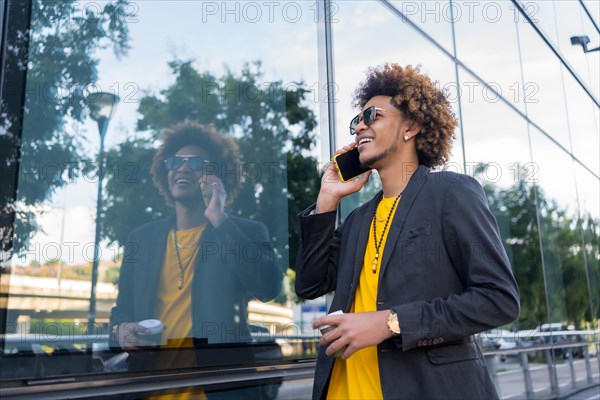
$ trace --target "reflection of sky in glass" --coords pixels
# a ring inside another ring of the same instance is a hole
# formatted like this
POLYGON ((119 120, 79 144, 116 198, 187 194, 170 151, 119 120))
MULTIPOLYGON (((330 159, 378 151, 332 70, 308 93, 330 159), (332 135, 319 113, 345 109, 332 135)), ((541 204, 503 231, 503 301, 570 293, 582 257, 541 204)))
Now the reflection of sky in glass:
MULTIPOLYGON (((135 2, 135 10, 127 18, 131 41, 131 48, 126 56, 119 60, 108 50, 100 52, 99 78, 94 90, 110 91, 122 97, 107 132, 106 145, 108 149, 139 133, 135 130, 139 100, 147 94, 157 94, 175 81, 167 63, 175 59, 184 60, 192 59, 197 70, 220 75, 228 69, 237 74, 246 62, 261 60, 265 86, 275 80, 292 85, 302 80, 314 93, 309 96, 309 106, 319 115, 318 101, 313 98, 319 95, 316 30, 314 2, 272 3, 259 8, 239 2, 229 3, 179 1, 153 1, 148 2, 135 2)), ((39 219, 45 233, 38 233, 31 243, 39 243, 41 248, 52 242, 59 243, 63 210, 66 210, 63 242, 93 243, 97 180, 81 179, 54 194, 50 207, 39 219)), ((91 121, 85 124, 90 155, 98 152, 99 140, 96 124, 91 121)), ((83 253, 79 245, 73 262, 89 261, 93 255, 83 253)), ((115 255, 115 249, 103 247, 102 254, 109 258, 115 255)))
MULTIPOLYGON (((500 102, 485 102, 483 96, 473 97, 473 101, 463 101, 463 126, 465 138, 465 150, 467 162, 467 173, 472 174, 473 169, 480 161, 490 165, 480 178, 483 182, 504 187, 508 187, 518 182, 519 170, 528 167, 532 167, 527 140, 527 123, 521 117, 506 105, 500 102)), ((474 81, 473 77, 461 71, 460 76, 461 81, 474 81)))
MULTIPOLYGON (((156 94, 174 81, 166 62, 176 59, 193 59, 197 69, 220 75, 226 67, 239 72, 244 62, 262 60, 265 82, 282 79, 284 83, 302 80, 313 90, 315 99, 323 98, 323 82, 319 82, 317 50, 317 28, 315 2, 274 2, 270 7, 256 1, 257 8, 242 2, 149 1, 135 3, 139 7, 128 23, 131 37, 131 48, 127 56, 118 61, 109 51, 100 52, 98 88, 118 93, 122 99, 109 128, 106 142, 108 149, 135 134, 138 101, 147 93, 156 94)), ((499 2, 500 12, 485 3, 454 2, 458 57, 470 68, 489 82, 495 82, 503 95, 524 112, 526 99, 530 118, 551 134, 567 149, 570 145, 559 63, 532 29, 517 16, 508 2, 499 2), (514 19, 518 19, 526 87, 523 93, 516 42, 514 19)), ((334 3, 333 25, 337 136, 338 146, 352 140, 347 130, 348 120, 358 112, 350 106, 351 95, 368 67, 388 62, 422 65, 422 70, 453 93, 454 67, 450 60, 378 1, 339 1, 334 3)), ((505 169, 515 162, 529 162, 525 125, 515 112, 502 105, 471 76, 461 73, 467 162, 496 161, 505 169)), ((541 2, 535 16, 541 28, 559 48, 594 94, 598 96, 598 76, 600 52, 584 55, 580 47, 570 46, 569 36, 589 34, 593 47, 598 46, 597 38, 588 19, 573 2, 560 2, 555 5, 559 23, 554 22, 554 10, 549 2, 541 2)), ((79 181, 56 193, 52 200, 52 212, 40 219, 47 235, 38 234, 33 242, 59 241, 62 207, 67 209, 64 241, 93 241, 96 181, 79 181)), ((598 110, 566 71, 564 74, 573 148, 583 162, 598 175, 598 110)), ((452 49, 449 3, 394 1, 395 5, 451 53, 452 49)), ((548 190, 561 204, 572 204, 572 194, 556 179, 547 179, 548 190)), ((89 152, 96 153, 98 144, 97 127, 89 121, 83 126, 89 133, 89 152)), ((460 137, 455 143, 452 161, 455 165, 463 165, 460 137)), ((547 158, 540 156, 540 169, 553 170, 547 158)), ((598 10, 598 3, 587 1, 591 13, 598 10)), ((310 104, 318 116, 320 104, 315 100, 310 104)), ((457 102, 453 101, 454 110, 458 115, 457 102)))

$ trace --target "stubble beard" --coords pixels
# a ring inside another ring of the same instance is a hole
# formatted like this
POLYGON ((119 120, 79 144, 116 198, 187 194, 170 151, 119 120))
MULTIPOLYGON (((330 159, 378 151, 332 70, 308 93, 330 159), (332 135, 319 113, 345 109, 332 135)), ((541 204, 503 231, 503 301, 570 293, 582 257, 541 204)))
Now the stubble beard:
POLYGON ((372 157, 361 164, 361 167, 366 169, 368 168, 373 169, 377 169, 374 166, 375 163, 385 158, 391 154, 395 153, 398 149, 400 141, 400 129, 398 129, 393 143, 386 149, 381 153, 372 157))
POLYGON ((204 202, 203 199, 202 194, 199 189, 197 194, 196 192, 183 195, 174 196, 171 191, 171 197, 173 202, 181 205, 186 208, 195 208, 200 206, 204 206, 204 202))

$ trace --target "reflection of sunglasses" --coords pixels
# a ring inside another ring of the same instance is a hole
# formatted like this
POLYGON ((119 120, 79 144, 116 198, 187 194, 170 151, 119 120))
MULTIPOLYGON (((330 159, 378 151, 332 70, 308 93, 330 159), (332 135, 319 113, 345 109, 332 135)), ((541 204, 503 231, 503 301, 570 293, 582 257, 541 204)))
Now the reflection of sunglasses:
POLYGON ((385 112, 390 111, 384 109, 372 106, 357 115, 351 120, 349 128, 350 130, 350 134, 352 135, 356 134, 355 128, 360 123, 361 119, 367 127, 368 126, 377 119, 377 111, 383 111, 385 112))
POLYGON ((169 157, 164 160, 165 165, 168 170, 175 171, 179 170, 186 162, 188 167, 189 168, 194 171, 202 171, 205 164, 210 162, 204 158, 200 156, 192 156, 184 155, 182 156, 175 156, 169 157))

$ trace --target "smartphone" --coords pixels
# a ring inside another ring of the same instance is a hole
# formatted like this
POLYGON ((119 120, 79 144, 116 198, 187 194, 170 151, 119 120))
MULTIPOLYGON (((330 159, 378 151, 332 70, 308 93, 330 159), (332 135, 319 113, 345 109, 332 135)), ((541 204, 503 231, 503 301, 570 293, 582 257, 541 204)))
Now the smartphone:
POLYGON ((213 189, 212 185, 202 182, 204 183, 200 183, 200 187, 202 194, 205 206, 207 208, 209 204, 213 193, 213 189))
POLYGON ((338 172, 341 181, 344 182, 348 181, 370 170, 369 168, 363 168, 360 163, 359 156, 359 151, 356 147, 351 150, 347 152, 338 154, 334 156, 334 162, 338 172))

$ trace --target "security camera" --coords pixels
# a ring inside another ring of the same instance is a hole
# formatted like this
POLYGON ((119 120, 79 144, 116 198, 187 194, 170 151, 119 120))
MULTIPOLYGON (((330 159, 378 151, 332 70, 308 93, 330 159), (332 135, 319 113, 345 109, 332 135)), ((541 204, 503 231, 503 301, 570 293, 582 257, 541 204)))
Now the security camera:
POLYGON ((590 41, 589 37, 587 35, 584 35, 580 36, 574 36, 570 38, 571 44, 574 45, 581 45, 585 53, 596 51, 600 50, 600 47, 593 49, 588 49, 587 46, 590 41))
POLYGON ((590 41, 589 37, 584 35, 585 36, 574 36, 570 38, 572 46, 573 45, 581 45, 585 47, 587 47, 587 45, 590 41))

